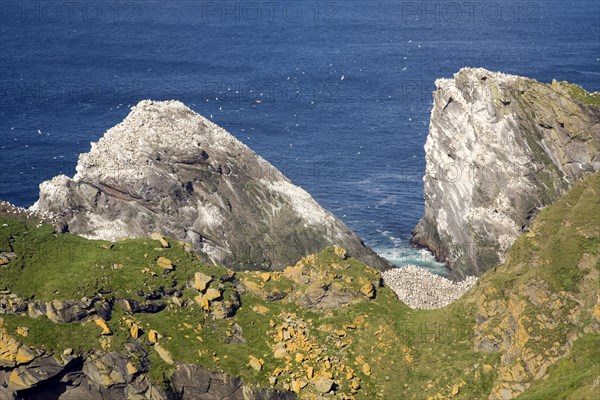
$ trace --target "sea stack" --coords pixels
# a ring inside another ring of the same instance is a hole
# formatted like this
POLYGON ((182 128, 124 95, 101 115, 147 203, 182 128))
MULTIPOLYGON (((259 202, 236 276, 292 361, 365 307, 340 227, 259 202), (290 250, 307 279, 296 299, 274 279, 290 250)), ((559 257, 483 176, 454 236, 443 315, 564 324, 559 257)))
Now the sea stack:
POLYGON ((114 241, 124 238, 144 237, 156 232, 188 242, 210 261, 235 269, 281 269, 295 262, 306 254, 317 252, 332 244, 346 248, 349 254, 376 268, 387 269, 393 265, 380 257, 340 220, 319 205, 306 191, 295 185, 273 166, 223 129, 177 101, 144 101, 135 106, 123 122, 108 130, 98 142, 92 144, 90 152, 80 155, 74 178, 61 175, 40 184, 40 197, 31 209, 48 211, 62 215, 70 232, 89 238, 114 241))
POLYGON ((446 261, 451 271, 450 277, 459 280, 469 275, 479 275, 503 261, 504 254, 518 235, 527 229, 531 218, 540 210, 559 198, 579 179, 600 169, 600 108, 597 103, 597 96, 592 96, 576 85, 556 82, 546 84, 527 78, 465 67, 450 79, 437 79, 429 133, 425 147, 427 165, 424 181, 425 215, 414 230, 413 243, 431 249, 439 260, 446 261))

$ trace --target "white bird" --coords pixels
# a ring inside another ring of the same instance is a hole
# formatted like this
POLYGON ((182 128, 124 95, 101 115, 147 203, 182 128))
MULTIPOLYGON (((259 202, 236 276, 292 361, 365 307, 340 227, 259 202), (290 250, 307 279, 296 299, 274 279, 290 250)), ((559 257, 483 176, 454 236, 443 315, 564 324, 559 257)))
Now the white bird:
POLYGON ((41 135, 42 133, 40 129, 37 129, 38 134, 41 135))
POLYGON ((403 71, 407 70, 407 67, 405 67, 401 70, 403 71))
POLYGON ((343 81, 345 79, 345 75, 342 75, 341 77, 341 81, 343 81))

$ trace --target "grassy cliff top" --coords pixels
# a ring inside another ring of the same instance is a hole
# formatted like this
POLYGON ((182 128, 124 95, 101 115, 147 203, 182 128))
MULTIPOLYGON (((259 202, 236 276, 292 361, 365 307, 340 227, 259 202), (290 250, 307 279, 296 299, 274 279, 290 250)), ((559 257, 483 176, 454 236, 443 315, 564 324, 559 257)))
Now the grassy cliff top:
POLYGON ((165 237, 167 248, 159 240, 145 239, 125 240, 114 243, 87 240, 70 234, 55 234, 52 227, 24 218, 0 216, 0 252, 14 252, 16 258, 0 267, 0 289, 6 305, 9 293, 27 303, 99 297, 113 305, 112 316, 105 321, 112 334, 103 334, 100 326, 90 320, 56 324, 45 316, 31 319, 26 311, 16 315, 4 314, 3 328, 10 336, 27 345, 59 353, 70 347, 78 354, 104 350, 120 351, 132 337, 149 350, 152 380, 166 385, 174 367, 169 361, 197 364, 243 378, 248 384, 298 391, 300 398, 320 398, 324 389, 337 392, 337 398, 471 399, 500 398, 503 390, 526 399, 559 398, 585 398, 593 393, 594 380, 600 375, 596 361, 600 328, 600 306, 598 302, 598 249, 600 242, 600 173, 581 180, 568 194, 538 215, 530 230, 515 242, 505 264, 485 274, 468 294, 446 308, 430 311, 414 311, 399 301, 391 290, 381 285, 380 273, 335 247, 304 258, 280 272, 236 272, 200 261, 184 244, 165 237), (162 305, 152 311, 134 311, 122 302, 162 305))

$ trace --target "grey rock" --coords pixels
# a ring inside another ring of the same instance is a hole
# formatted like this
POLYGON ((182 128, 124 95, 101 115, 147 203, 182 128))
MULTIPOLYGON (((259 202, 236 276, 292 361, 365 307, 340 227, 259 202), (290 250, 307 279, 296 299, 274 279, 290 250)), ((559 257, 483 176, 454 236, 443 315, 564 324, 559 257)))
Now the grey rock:
POLYGON ((46 400, 50 399, 69 400, 184 400, 188 399, 199 400, 226 399, 233 400, 289 400, 297 398, 295 393, 255 388, 245 385, 241 379, 229 376, 220 372, 213 372, 198 366, 180 364, 172 379, 173 390, 166 391, 164 387, 153 384, 147 374, 149 367, 146 350, 138 341, 132 340, 125 344, 121 352, 93 352, 80 357, 62 356, 58 357, 41 352, 28 364, 4 368, 0 369, 0 399, 15 399, 46 400))
POLYGON ((18 296, 13 293, 8 292, 0 294, 0 314, 13 314, 22 315, 27 312, 27 302, 22 299, 18 296))
POLYGON ((246 343, 246 341, 243 336, 243 331, 241 327, 237 324, 233 324, 231 332, 231 335, 229 335, 224 339, 224 343, 227 344, 235 343, 236 344, 241 344, 246 343))
POLYGON ((33 301, 21 304, 19 308, 27 307, 27 312, 30 318, 36 318, 44 315, 54 322, 66 323, 75 322, 83 322, 93 315, 99 315, 105 319, 109 319, 112 311, 112 304, 99 295, 93 298, 83 298, 79 300, 67 300, 63 301, 55 300, 48 302, 39 302, 33 301))
POLYGON ((250 398, 257 400, 281 400, 296 399, 296 394, 292 392, 286 392, 274 390, 254 389, 245 385, 241 379, 228 376, 222 373, 210 371, 198 366, 182 364, 178 366, 173 376, 173 384, 176 394, 183 400, 219 400, 223 399, 236 400, 245 400, 250 398))
POLYGON ((8 390, 14 392, 21 391, 33 388, 59 375, 64 369, 68 367, 69 363, 77 358, 71 357, 61 360, 49 355, 45 355, 36 358, 29 364, 19 366, 11 371, 8 383, 8 390))
POLYGON ((425 147, 427 165, 424 180, 425 214, 414 230, 413 243, 431 249, 437 258, 446 262, 451 270, 450 277, 459 280, 468 275, 478 276, 487 270, 504 261, 504 254, 519 234, 526 230, 530 220, 540 209, 550 204, 566 192, 576 180, 600 169, 600 108, 587 104, 582 100, 586 94, 582 89, 566 83, 544 84, 531 79, 478 69, 464 68, 451 79, 437 80, 429 133, 425 147))
POLYGON ((9 264, 12 260, 16 258, 16 253, 12 252, 0 252, 0 266, 2 265, 9 264))
POLYGON ((313 310, 330 310, 337 309, 343 305, 347 304, 359 297, 359 293, 347 291, 342 287, 338 289, 336 285, 332 285, 321 282, 315 281, 307 285, 305 289, 296 296, 297 303, 305 308, 313 310))
POLYGON ((167 304, 163 301, 154 301, 150 300, 138 301, 134 299, 120 299, 118 302, 119 306, 128 314, 143 313, 155 313, 159 312, 165 308, 167 304))
POLYGON ((332 244, 346 248, 350 255, 374 267, 387 270, 392 265, 380 257, 341 221, 318 205, 308 193, 295 185, 274 167, 224 130, 177 101, 158 102, 142 101, 135 107, 124 121, 106 132, 103 138, 92 144, 91 152, 81 155, 73 178, 62 175, 40 184, 40 198, 30 209, 58 214, 67 222, 71 232, 87 237, 114 241, 122 238, 145 237, 154 232, 188 242, 211 261, 236 269, 258 268, 281 269, 307 254, 317 252, 332 244))

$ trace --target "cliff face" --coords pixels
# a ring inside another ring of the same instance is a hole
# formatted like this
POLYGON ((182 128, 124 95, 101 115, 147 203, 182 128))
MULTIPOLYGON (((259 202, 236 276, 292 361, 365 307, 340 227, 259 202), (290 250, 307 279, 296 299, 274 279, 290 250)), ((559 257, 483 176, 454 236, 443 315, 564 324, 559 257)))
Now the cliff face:
POLYGON ((76 175, 72 178, 61 175, 40 185, 40 200, 31 208, 63 215, 71 232, 90 238, 110 240, 143 237, 155 231, 188 242, 212 261, 234 268, 258 268, 281 269, 307 254, 318 251, 332 244, 343 246, 355 257, 382 270, 392 266, 362 243, 361 239, 333 215, 325 210, 305 191, 294 185, 274 167, 224 130, 176 101, 163 102, 141 101, 123 122, 109 130, 97 143, 93 143, 91 151, 80 156, 76 175))
POLYGON ((462 69, 451 79, 437 80, 428 138, 425 146, 427 165, 424 180, 425 215, 414 230, 413 243, 431 249, 439 259, 447 261, 452 278, 459 279, 467 275, 478 275, 503 261, 503 255, 518 235, 526 229, 532 216, 558 198, 578 179, 600 169, 600 102, 597 94, 590 95, 576 85, 554 82, 550 85, 526 78, 491 72, 483 69, 462 69))
POLYGON ((598 253, 600 222, 597 212, 600 207, 600 172, 580 181, 561 199, 542 211, 533 221, 528 232, 517 239, 508 253, 506 262, 480 279, 477 289, 470 293, 463 301, 476 304, 474 346, 478 352, 499 352, 500 360, 496 378, 489 395, 490 400, 514 399, 533 385, 531 398, 561 398, 559 390, 564 390, 575 398, 587 398, 595 390, 598 368, 588 376, 576 378, 582 381, 567 388, 561 386, 571 371, 549 368, 572 352, 574 345, 580 359, 597 359, 597 345, 590 344, 590 340, 597 342, 600 331, 600 297, 598 291, 600 267, 598 253), (555 393, 547 392, 552 387, 555 393))

